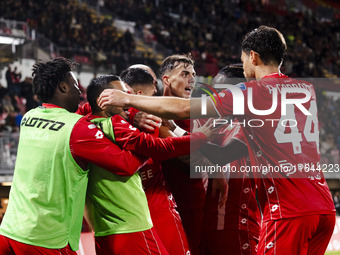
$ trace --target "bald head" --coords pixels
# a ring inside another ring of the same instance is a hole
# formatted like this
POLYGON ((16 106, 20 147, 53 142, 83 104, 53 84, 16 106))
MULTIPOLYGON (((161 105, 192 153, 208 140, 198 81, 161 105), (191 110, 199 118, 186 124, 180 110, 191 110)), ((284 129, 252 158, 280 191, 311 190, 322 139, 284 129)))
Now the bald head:
POLYGON ((155 95, 159 96, 163 94, 163 87, 161 83, 158 83, 156 74, 155 73, 149 66, 142 64, 134 64, 127 68, 130 69, 135 68, 139 68, 147 71, 152 77, 154 81, 153 82, 154 86, 156 87, 157 91, 155 95))
POLYGON ((149 72, 155 81, 157 81, 157 79, 156 75, 152 69, 148 66, 143 64, 133 64, 135 65, 131 65, 131 66, 127 68, 130 69, 135 68, 139 68, 145 70, 149 72))

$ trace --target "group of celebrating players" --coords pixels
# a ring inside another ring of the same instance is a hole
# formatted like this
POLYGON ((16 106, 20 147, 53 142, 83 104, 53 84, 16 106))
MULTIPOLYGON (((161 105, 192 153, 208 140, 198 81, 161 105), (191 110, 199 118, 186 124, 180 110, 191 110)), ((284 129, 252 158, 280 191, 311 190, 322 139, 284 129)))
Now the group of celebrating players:
POLYGON ((93 79, 87 89, 88 103, 78 108, 80 91, 73 71, 74 63, 67 59, 59 58, 33 66, 33 90, 43 104, 25 114, 21 126, 18 153, 8 207, 0 229, 0 254, 77 254, 83 214, 94 232, 96 254, 202 254, 207 255, 230 254, 324 254, 333 232, 335 221, 335 209, 331 195, 322 173, 309 171, 252 173, 240 171, 227 176, 218 172, 211 178, 201 174, 198 178, 190 178, 190 155, 202 164, 228 164, 237 169, 246 166, 269 166, 316 164, 320 161, 318 123, 315 93, 312 84, 304 82, 305 90, 295 89, 300 82, 281 73, 280 68, 287 48, 283 35, 273 27, 261 26, 246 35, 242 43, 241 65, 232 65, 222 69, 212 81, 212 87, 228 83, 228 78, 241 78, 252 79, 216 93, 206 101, 206 112, 202 115, 202 98, 190 98, 195 82, 194 62, 189 55, 173 55, 166 58, 161 65, 159 77, 163 84, 163 97, 155 97, 157 77, 148 66, 134 64, 119 75, 106 75, 93 79), (208 117, 215 118, 232 116, 235 124, 215 129, 208 117), (262 121, 266 119, 279 120, 260 127, 237 124, 249 119, 262 121), (234 106, 242 98, 243 115, 236 115, 234 106), (283 92, 288 101, 301 103, 282 104, 283 92), (255 110, 269 113, 266 115, 254 114, 255 110), (278 96, 279 103, 273 104, 273 96, 278 96), (278 94, 273 95, 273 88, 277 88, 278 94), (283 122, 297 124, 284 126, 283 122), (280 113, 284 105, 286 114, 280 113))

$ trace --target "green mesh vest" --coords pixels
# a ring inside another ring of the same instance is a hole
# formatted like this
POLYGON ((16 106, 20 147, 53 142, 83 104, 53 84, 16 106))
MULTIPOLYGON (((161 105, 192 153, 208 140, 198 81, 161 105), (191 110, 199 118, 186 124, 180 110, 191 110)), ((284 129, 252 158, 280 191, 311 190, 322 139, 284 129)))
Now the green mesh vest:
MULTIPOLYGON (((90 168, 89 181, 86 200, 86 205, 87 211, 92 227, 94 226, 95 236, 105 236, 113 234, 129 233, 147 230, 152 227, 152 223, 146 197, 139 174, 137 173, 131 176, 120 176, 109 172, 97 166, 90 164, 90 168)), ((114 142, 114 139, 112 123, 110 118, 98 118, 91 121, 103 130, 104 134, 114 142)))
POLYGON ((88 179, 88 172, 81 169, 71 155, 69 142, 72 129, 74 125, 82 116, 67 111, 61 108, 48 108, 38 107, 26 113, 21 122, 20 138, 16 163, 7 211, 0 228, 0 234, 23 243, 54 249, 65 247, 69 243, 72 250, 78 250, 79 240, 81 231, 86 191, 88 179))

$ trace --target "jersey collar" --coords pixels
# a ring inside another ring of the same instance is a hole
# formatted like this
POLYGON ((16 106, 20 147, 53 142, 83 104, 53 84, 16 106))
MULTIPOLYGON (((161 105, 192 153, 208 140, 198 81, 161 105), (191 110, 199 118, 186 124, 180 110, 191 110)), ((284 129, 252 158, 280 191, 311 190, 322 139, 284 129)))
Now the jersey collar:
POLYGON ((287 75, 281 73, 281 72, 277 73, 273 73, 263 76, 262 79, 265 78, 286 78, 289 76, 285 76, 287 75))
POLYGON ((64 108, 53 104, 47 103, 43 103, 42 106, 46 108, 64 108))

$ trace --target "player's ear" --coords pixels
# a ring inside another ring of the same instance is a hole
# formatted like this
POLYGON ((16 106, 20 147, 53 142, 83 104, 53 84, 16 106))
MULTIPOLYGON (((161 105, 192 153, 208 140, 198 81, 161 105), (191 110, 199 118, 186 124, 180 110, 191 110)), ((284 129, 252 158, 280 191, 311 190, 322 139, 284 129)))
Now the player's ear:
POLYGON ((162 77, 162 79, 163 85, 169 87, 170 85, 169 76, 165 75, 162 77))
POLYGON ((67 93, 69 89, 69 87, 67 83, 63 81, 61 82, 60 82, 58 86, 59 90, 63 93, 67 93))
POLYGON ((139 90, 135 93, 138 95, 142 95, 144 93, 140 90, 139 90))
POLYGON ((166 96, 171 96, 171 84, 169 78, 169 76, 166 76, 166 75, 162 77, 163 85, 163 95, 166 96))
POLYGON ((249 55, 249 59, 252 65, 256 66, 260 64, 261 63, 262 63, 260 56, 258 53, 252 50, 251 50, 249 55))

